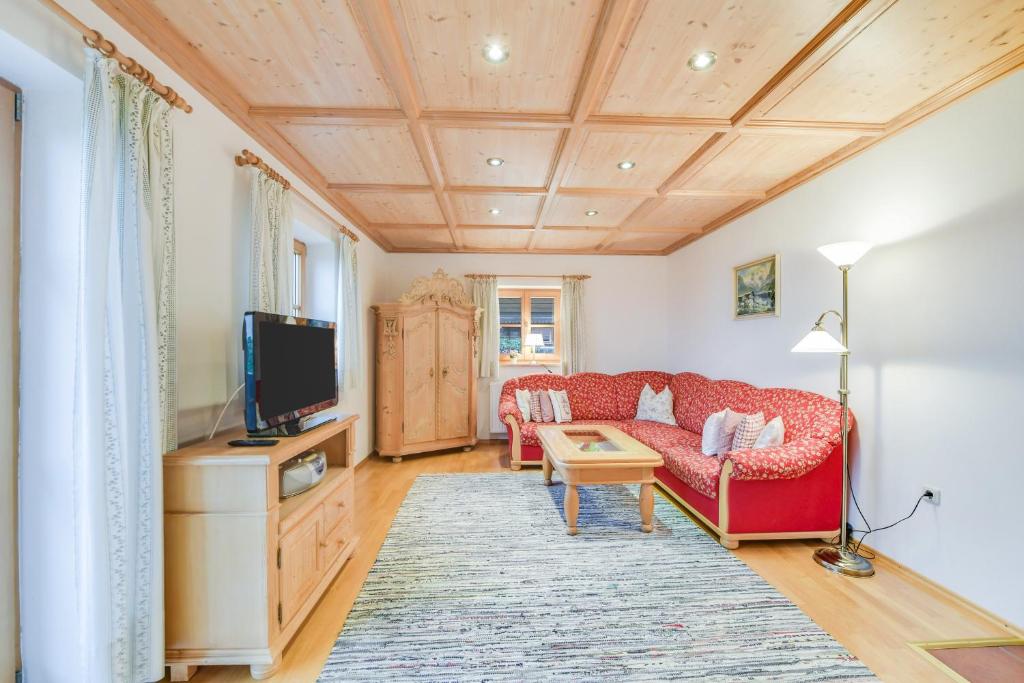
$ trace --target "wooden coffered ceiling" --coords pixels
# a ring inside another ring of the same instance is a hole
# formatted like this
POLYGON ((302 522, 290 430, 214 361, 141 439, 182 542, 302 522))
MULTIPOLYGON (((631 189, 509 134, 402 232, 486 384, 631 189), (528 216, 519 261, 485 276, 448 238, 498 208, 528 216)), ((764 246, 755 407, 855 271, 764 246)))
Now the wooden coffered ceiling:
POLYGON ((661 254, 672 252, 1024 63, 1024 0, 209 0, 95 0, 387 251, 661 254), (692 54, 706 49, 718 54, 714 68, 699 72, 686 67, 692 54), (483 58, 484 45, 496 42, 509 49, 509 60, 494 65, 483 58), (623 159, 636 162, 630 171, 616 167, 623 159), (489 156, 504 159, 503 166, 488 166, 489 156))

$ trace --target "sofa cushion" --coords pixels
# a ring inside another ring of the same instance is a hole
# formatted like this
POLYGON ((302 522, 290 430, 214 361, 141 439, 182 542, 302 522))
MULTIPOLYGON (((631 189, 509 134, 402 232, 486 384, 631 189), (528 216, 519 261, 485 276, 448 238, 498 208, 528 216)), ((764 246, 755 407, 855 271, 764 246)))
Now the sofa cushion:
POLYGON ((699 449, 700 444, 698 435, 686 431, 676 426, 672 426, 655 422, 639 420, 631 420, 623 423, 622 431, 652 449, 662 453, 669 448, 680 445, 695 445, 699 449))
MULTIPOLYGON (((672 374, 656 371, 634 371, 619 374, 614 377, 617 406, 617 412, 616 417, 620 419, 633 419, 637 413, 639 398, 645 385, 650 385, 655 392, 659 393, 672 381, 672 374)), ((671 393, 675 394, 674 388, 671 393)))
POLYGON ((701 432, 708 417, 727 408, 737 412, 746 414, 764 411, 766 419, 770 419, 769 411, 763 409, 764 398, 760 389, 749 384, 730 380, 710 381, 692 396, 681 426, 689 431, 701 432))
MULTIPOLYGON (((834 400, 818 394, 801 390, 781 388, 761 389, 766 421, 781 415, 785 428, 785 443, 792 441, 812 438, 823 439, 835 444, 841 441, 841 404, 834 400)), ((850 429, 853 427, 853 417, 851 413, 850 429)))
MULTIPOLYGON (((555 423, 541 424, 530 422, 522 424, 520 428, 521 442, 523 446, 541 446, 537 431, 538 427, 551 426, 555 423)), ((616 420, 575 420, 571 424, 575 426, 600 424, 611 425, 624 431, 625 422, 616 420)))
MULTIPOLYGON (((599 419, 619 419, 616 404, 616 396, 617 384, 613 376, 599 373, 576 373, 566 378, 565 382, 573 417, 578 420, 599 419)), ((557 389, 562 387, 551 387, 557 389)))
POLYGON ((701 493, 711 498, 717 498, 719 477, 721 472, 722 464, 719 458, 705 455, 700 451, 699 436, 690 432, 684 432, 692 435, 694 442, 671 447, 662 453, 666 468, 682 481, 701 493))
POLYGON ((703 421, 698 429, 693 429, 684 424, 684 418, 694 397, 708 390, 711 383, 706 377, 695 373, 684 372, 673 376, 669 385, 673 393, 674 403, 673 411, 678 425, 693 431, 699 432, 703 425, 703 421))

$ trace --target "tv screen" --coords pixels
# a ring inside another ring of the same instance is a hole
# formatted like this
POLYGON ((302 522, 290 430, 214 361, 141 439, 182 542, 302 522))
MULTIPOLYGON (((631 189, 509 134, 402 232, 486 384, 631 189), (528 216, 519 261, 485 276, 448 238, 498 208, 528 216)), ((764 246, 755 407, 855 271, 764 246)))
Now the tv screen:
POLYGON ((246 426, 249 432, 257 432, 296 421, 303 417, 337 404, 337 392, 335 350, 335 324, 330 322, 257 312, 246 312, 243 324, 243 344, 245 355, 246 397, 246 426))

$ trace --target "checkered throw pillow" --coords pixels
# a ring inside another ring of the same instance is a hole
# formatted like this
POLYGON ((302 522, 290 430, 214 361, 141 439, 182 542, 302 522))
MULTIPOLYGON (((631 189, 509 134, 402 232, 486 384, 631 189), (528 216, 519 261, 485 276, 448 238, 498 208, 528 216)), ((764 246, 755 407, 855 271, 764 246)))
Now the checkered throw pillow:
POLYGON ((735 451, 743 449, 748 449, 753 447, 765 425, 765 421, 763 413, 759 412, 754 414, 748 414, 743 416, 736 429, 733 438, 731 450, 735 451))

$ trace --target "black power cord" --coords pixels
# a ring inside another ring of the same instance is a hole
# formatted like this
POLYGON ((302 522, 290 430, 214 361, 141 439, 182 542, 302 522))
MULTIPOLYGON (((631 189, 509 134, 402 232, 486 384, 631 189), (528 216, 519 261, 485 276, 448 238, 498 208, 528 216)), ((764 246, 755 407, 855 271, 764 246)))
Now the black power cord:
POLYGON ((867 536, 874 532, 886 530, 892 528, 901 523, 911 518, 916 512, 921 502, 927 498, 931 499, 933 494, 929 491, 921 494, 915 504, 911 512, 904 517, 888 525, 872 529, 866 531, 860 530, 855 531, 863 534, 857 543, 855 553, 859 554, 860 548, 867 536))
MULTIPOLYGON (((921 502, 925 499, 930 499, 934 496, 931 491, 927 491, 921 494, 910 513, 906 516, 888 525, 881 527, 873 528, 861 509, 852 485, 852 473, 850 472, 849 463, 847 463, 847 481, 850 482, 849 490, 855 506, 858 513, 868 530, 852 529, 848 523, 848 534, 859 533, 863 534, 857 542, 853 552, 860 555, 861 546, 866 538, 872 533, 889 529, 911 518, 916 512, 921 502)), ((874 554, 866 559, 874 559, 874 554)))

